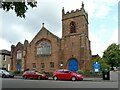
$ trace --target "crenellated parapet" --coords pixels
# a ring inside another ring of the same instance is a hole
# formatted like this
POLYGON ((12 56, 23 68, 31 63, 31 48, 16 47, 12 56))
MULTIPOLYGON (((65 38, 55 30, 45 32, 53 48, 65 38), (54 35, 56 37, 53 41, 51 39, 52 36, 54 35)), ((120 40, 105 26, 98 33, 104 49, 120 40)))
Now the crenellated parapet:
POLYGON ((68 11, 66 13, 63 7, 62 12, 62 20, 64 20, 70 18, 76 17, 79 16, 83 16, 81 15, 85 16, 86 20, 88 20, 88 14, 85 10, 84 8, 84 4, 82 2, 82 7, 79 9, 68 11))

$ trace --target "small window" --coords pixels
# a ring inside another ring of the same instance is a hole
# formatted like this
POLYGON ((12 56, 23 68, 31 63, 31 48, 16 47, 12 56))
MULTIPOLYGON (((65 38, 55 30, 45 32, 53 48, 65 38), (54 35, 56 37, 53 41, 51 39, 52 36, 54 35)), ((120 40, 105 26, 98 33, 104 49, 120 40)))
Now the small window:
POLYGON ((5 55, 3 55, 3 60, 7 61, 6 60, 5 55))
POLYGON ((23 51, 19 50, 17 52, 17 60, 20 59, 22 59, 22 52, 23 51))
POLYGON ((76 27, 75 22, 72 21, 70 24, 70 33, 76 33, 76 27))
POLYGON ((41 68, 44 69, 45 68, 45 64, 43 63, 41 63, 41 68))
POLYGON ((33 70, 35 67, 36 69, 36 63, 32 63, 33 70))
POLYGON ((50 62, 50 68, 54 68, 54 62, 50 62))

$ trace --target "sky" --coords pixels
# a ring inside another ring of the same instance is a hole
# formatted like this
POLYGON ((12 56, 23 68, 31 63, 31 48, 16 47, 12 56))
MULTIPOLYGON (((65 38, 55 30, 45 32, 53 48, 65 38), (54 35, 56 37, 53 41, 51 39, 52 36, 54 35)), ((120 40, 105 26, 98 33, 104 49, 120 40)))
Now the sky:
POLYGON ((44 26, 51 32, 61 38, 62 36, 62 20, 61 22, 62 16, 62 9, 64 6, 65 12, 73 10, 80 9, 83 1, 85 10, 88 14, 89 28, 89 38, 91 42, 91 45, 92 55, 100 54, 98 55, 102 56, 104 51, 105 50, 106 50, 109 45, 113 43, 119 44, 118 43, 118 1, 120 0, 37 0, 37 7, 33 8, 29 7, 28 11, 26 12, 26 16, 25 20, 24 18, 17 17, 14 11, 10 10, 9 12, 5 12, 4 10, 0 9, 0 49, 6 49, 10 51, 11 50, 11 46, 12 44, 15 45, 19 42, 24 43, 24 40, 28 40, 30 43, 37 33, 38 33, 42 26, 42 23, 44 23, 44 26))

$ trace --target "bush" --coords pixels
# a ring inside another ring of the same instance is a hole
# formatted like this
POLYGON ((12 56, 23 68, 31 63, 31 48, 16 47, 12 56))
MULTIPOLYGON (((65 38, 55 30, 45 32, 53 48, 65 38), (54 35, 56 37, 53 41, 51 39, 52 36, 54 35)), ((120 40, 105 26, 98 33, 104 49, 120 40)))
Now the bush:
POLYGON ((20 74, 20 71, 16 70, 15 72, 14 70, 14 74, 20 74))
POLYGON ((52 77, 53 73, 54 72, 46 72, 44 71, 41 73, 48 74, 49 77, 52 77))
POLYGON ((84 77, 101 77, 102 76, 102 72, 96 73, 94 72, 90 69, 87 69, 83 70, 79 70, 75 73, 82 74, 83 74, 84 77))
POLYGON ((21 71, 15 70, 17 71, 13 71, 14 75, 22 75, 23 71, 21 71))
POLYGON ((86 74, 90 74, 92 72, 91 68, 86 68, 85 71, 86 74))
POLYGON ((79 70, 75 73, 82 74, 84 74, 84 71, 83 70, 79 70))

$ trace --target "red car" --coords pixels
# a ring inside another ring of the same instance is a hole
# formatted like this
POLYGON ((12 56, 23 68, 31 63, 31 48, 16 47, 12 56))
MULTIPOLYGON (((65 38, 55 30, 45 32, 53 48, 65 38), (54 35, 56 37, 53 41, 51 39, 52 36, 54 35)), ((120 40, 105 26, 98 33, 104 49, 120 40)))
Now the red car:
POLYGON ((82 74, 78 74, 66 69, 58 69, 60 70, 56 70, 53 74, 53 76, 52 76, 54 80, 73 80, 71 81, 79 80, 83 80, 83 78, 82 74))
POLYGON ((23 79, 31 78, 40 80, 41 79, 48 79, 48 75, 46 74, 41 74, 40 72, 32 70, 28 70, 30 71, 25 71, 22 75, 23 79))
POLYGON ((53 76, 52 76, 54 80, 59 80, 57 79, 62 80, 73 80, 71 81, 79 80, 83 80, 83 75, 82 74, 78 74, 66 69, 58 69, 60 70, 56 70, 53 74, 53 76))

